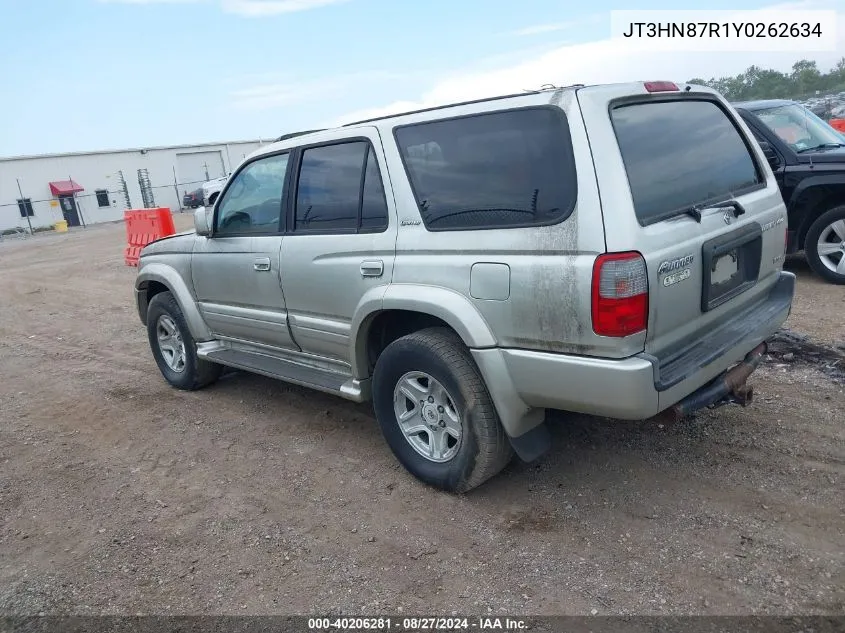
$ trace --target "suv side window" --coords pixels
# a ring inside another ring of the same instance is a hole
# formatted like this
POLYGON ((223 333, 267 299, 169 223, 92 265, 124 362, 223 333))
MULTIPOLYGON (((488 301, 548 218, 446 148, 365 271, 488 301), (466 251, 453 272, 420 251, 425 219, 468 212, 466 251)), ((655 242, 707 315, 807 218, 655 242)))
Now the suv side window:
POLYGON ((360 227, 362 231, 371 230, 385 230, 388 225, 388 211, 383 184, 377 159, 371 146, 367 155, 362 195, 362 203, 360 227))
POLYGON ((430 231, 449 230, 509 228, 550 225, 565 220, 573 211, 577 196, 576 168, 568 124, 562 110, 550 107, 530 107, 407 125, 396 128, 395 137, 425 225, 430 231))
POLYGON ((297 187, 295 213, 295 230, 305 232, 320 232, 324 231, 350 233, 384 230, 387 226, 387 206, 382 182, 376 157, 368 142, 358 140, 308 148, 303 151, 297 187))
POLYGON ((215 235, 235 235, 242 234, 275 233, 279 232, 284 187, 289 154, 282 154, 259 159, 247 165, 236 175, 217 206, 215 235))

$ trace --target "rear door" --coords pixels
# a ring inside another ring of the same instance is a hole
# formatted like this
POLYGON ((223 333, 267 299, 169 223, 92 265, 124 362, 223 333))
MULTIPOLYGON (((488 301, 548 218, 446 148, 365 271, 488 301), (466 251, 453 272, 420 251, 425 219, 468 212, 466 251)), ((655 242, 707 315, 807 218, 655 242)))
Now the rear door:
POLYGON ((644 83, 580 89, 578 95, 592 149, 605 222, 608 252, 640 251, 647 263, 649 288, 649 318, 645 350, 656 355, 681 346, 728 321, 772 287, 782 266, 786 223, 785 208, 771 172, 759 148, 736 112, 713 91, 658 85, 649 90, 644 83))
POLYGON ((349 363, 351 355, 350 341, 352 321, 360 305, 373 301, 379 302, 392 278, 397 228, 392 196, 386 195, 391 189, 379 134, 375 127, 361 127, 332 133, 330 139, 301 147, 296 153, 291 178, 292 186, 288 230, 282 246, 281 273, 292 337, 304 352, 349 363))

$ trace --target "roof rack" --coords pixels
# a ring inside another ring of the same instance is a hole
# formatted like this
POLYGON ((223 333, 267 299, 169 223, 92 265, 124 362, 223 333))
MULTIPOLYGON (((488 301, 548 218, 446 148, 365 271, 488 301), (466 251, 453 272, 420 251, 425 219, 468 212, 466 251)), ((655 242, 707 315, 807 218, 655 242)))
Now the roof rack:
POLYGON ((540 94, 540 90, 530 90, 519 93, 516 93, 484 98, 461 102, 452 103, 426 108, 380 116, 344 124, 342 127, 346 127, 403 116, 439 110, 448 108, 475 104, 523 96, 530 94, 540 94))
POLYGON ((304 135, 317 132, 323 131, 323 129, 313 129, 315 130, 310 130, 288 133, 277 138, 272 142, 277 142, 304 135))
POLYGON ((565 90, 581 88, 586 87, 586 84, 580 83, 570 84, 558 86, 550 83, 546 83, 539 88, 535 90, 531 89, 526 89, 525 92, 530 93, 539 93, 565 90))

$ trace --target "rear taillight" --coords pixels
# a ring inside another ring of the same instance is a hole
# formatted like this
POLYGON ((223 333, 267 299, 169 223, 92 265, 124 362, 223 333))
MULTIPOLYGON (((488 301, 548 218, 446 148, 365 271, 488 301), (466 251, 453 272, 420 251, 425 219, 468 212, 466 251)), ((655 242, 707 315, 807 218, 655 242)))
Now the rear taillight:
POLYGON ((594 332, 600 336, 623 337, 646 330, 648 317, 648 282, 645 261, 639 253, 635 252, 601 254, 594 263, 592 281, 592 320, 594 332))
POLYGON ((644 86, 648 92, 656 92, 679 91, 679 87, 675 83, 667 81, 650 81, 648 82, 644 82, 644 86))

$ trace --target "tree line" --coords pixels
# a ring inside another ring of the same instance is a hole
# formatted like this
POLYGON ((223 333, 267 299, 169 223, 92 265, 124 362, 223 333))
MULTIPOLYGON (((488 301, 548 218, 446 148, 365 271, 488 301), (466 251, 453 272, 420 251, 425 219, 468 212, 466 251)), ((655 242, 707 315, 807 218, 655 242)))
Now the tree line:
POLYGON ((784 98, 785 99, 804 99, 816 95, 816 91, 823 95, 845 91, 845 57, 842 57, 829 72, 821 72, 815 61, 803 59, 794 63, 791 72, 785 73, 752 65, 744 72, 732 77, 713 78, 706 80, 699 78, 690 79, 689 83, 703 84, 718 91, 731 101, 784 98))

